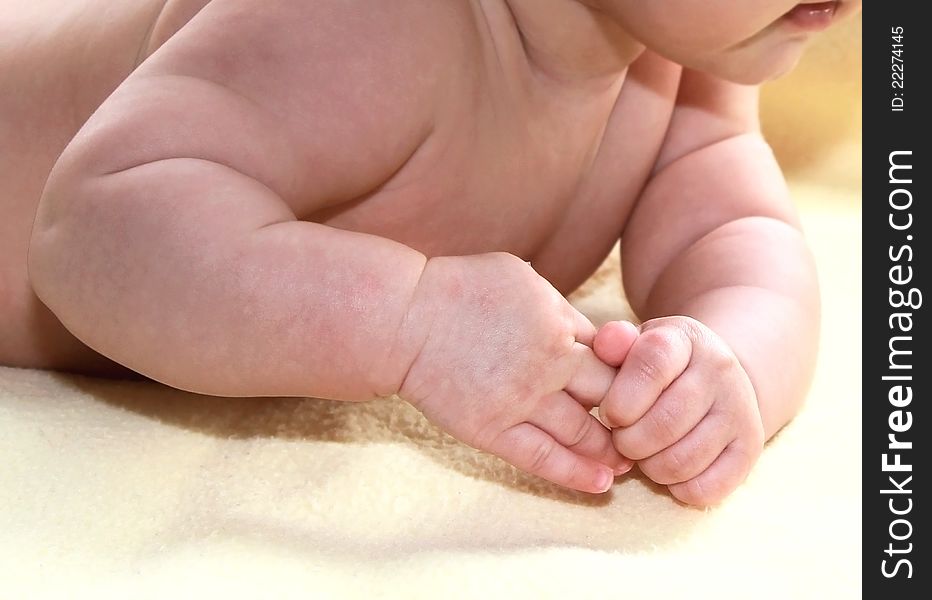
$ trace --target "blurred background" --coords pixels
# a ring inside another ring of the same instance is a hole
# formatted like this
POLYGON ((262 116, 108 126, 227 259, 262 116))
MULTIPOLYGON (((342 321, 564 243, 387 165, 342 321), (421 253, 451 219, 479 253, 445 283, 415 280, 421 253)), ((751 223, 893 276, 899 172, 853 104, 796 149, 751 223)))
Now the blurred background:
POLYGON ((852 192, 844 195, 859 203, 861 178, 861 14, 857 14, 815 38, 797 68, 787 76, 764 86, 762 94, 762 120, 764 133, 771 144, 790 183, 823 185, 852 192))

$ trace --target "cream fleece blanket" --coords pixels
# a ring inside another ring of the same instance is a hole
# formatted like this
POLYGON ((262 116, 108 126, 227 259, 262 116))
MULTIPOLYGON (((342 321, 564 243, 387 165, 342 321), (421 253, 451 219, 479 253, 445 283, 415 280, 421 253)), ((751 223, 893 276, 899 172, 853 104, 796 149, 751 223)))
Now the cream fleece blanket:
MULTIPOLYGON (((150 383, 115 382, 30 370, 0 368, 0 599, 100 597, 495 598, 839 598, 860 597, 861 304, 857 121, 859 23, 856 19, 827 38, 792 77, 767 88, 764 100, 765 129, 790 177, 820 269, 824 306, 822 347, 815 381, 803 412, 769 444, 747 483, 722 505, 707 511, 680 506, 661 488, 636 475, 620 478, 610 494, 596 497, 564 491, 451 440, 402 401, 350 404, 309 399, 227 399, 197 396, 150 383)), ((614 256, 571 300, 597 323, 626 315, 614 256)))
MULTIPOLYGON (((117 382, 31 370, 0 368, 0 598, 71 597, 288 597, 505 598, 854 597, 860 587, 860 247, 860 223, 856 195, 802 187, 796 197, 820 200, 803 212, 821 272, 825 306, 823 345, 815 383, 804 412, 769 445, 747 483, 723 505, 707 511, 684 507, 639 475, 620 478, 611 493, 600 497, 565 491, 464 446, 436 429, 402 401, 354 404, 308 399, 224 399, 188 394, 152 383, 117 382)), ((625 314, 614 257, 571 300, 598 323, 625 314)))

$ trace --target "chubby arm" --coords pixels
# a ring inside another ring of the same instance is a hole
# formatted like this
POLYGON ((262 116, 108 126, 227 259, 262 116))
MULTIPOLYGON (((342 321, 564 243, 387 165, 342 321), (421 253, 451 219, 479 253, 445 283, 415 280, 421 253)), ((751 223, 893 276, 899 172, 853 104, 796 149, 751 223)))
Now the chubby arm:
POLYGON ((454 437, 558 484, 589 492, 604 492, 632 464, 613 449, 609 432, 588 411, 602 398, 615 373, 591 352, 595 327, 522 259, 505 253, 431 258, 392 240, 303 221, 298 216, 372 192, 398 170, 423 141, 433 122, 436 93, 453 93, 442 77, 454 58, 442 54, 462 28, 455 3, 426 3, 416 0, 359 5, 341 0, 287 1, 265 11, 256 0, 212 2, 152 56, 104 103, 65 151, 50 176, 37 214, 29 256, 30 278, 37 294, 78 338, 105 355, 168 385, 206 394, 241 396, 312 396, 345 400, 365 400, 397 393, 454 437), (418 36, 398 35, 412 28, 418 36))
POLYGON ((302 221, 296 215, 361 195, 399 168, 422 140, 430 123, 432 98, 428 89, 416 89, 416 77, 398 77, 420 50, 392 42, 393 15, 375 15, 344 8, 339 2, 283 3, 274 11, 259 11, 247 0, 211 4, 130 76, 98 110, 64 152, 49 177, 36 217, 29 257, 30 278, 37 294, 78 338, 100 352, 148 376, 180 388, 208 394, 243 396, 297 395, 359 400, 396 392, 414 355, 397 336, 427 257, 391 240, 302 221), (383 41, 379 56, 363 53, 353 38, 335 26, 321 26, 341 10, 340 27, 383 41), (369 75, 364 86, 347 71, 369 75))
POLYGON ((804 238, 781 173, 769 147, 759 134, 757 120, 757 90, 689 72, 684 77, 674 119, 655 173, 631 216, 622 237, 622 262, 625 287, 635 312, 644 320, 667 315, 689 315, 707 326, 728 344, 749 376, 756 394, 765 435, 768 439, 797 413, 807 391, 815 361, 819 330, 819 294, 813 259, 804 238))
POLYGON ((358 401, 397 392, 408 355, 380 365, 378 360, 389 355, 426 258, 418 252, 389 240, 295 220, 272 192, 254 180, 222 164, 195 158, 168 158, 92 179, 56 178, 46 191, 45 202, 67 199, 81 204, 51 223, 40 215, 30 252, 30 274, 35 291, 72 333, 94 349, 145 375, 178 388, 208 394, 238 396, 313 396, 358 401))

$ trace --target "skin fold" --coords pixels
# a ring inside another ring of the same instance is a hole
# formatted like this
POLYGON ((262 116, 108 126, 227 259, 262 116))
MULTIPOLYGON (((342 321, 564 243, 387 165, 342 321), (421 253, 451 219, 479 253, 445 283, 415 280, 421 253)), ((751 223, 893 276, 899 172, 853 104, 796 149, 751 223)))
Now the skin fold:
MULTIPOLYGON (((784 20, 794 1, 487 0, 433 3, 410 0, 386 3, 280 1, 271 9, 253 0, 214 1, 146 52, 145 60, 104 100, 55 162, 39 201, 28 253, 29 279, 36 294, 72 334, 93 350, 154 380, 199 393, 234 396, 309 396, 361 402, 398 394, 456 438, 560 485, 597 494, 636 461, 644 473, 687 504, 719 503, 745 479, 767 440, 798 412, 811 379, 819 328, 819 295, 813 262, 779 168, 758 127, 757 84, 790 70, 810 36, 784 20), (642 324, 609 323, 599 331, 564 298, 596 269, 620 237, 624 289, 642 324)), ((858 10, 858 2, 843 1, 836 17, 858 10)))

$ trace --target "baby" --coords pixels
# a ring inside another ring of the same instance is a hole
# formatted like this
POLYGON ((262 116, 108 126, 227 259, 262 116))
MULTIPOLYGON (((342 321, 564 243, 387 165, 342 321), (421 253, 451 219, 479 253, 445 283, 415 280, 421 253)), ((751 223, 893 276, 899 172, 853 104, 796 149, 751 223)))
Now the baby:
POLYGON ((859 0, 808 3, 795 0, 395 0, 391 2, 332 0, 170 0, 132 47, 133 69, 110 89, 47 173, 28 247, 28 283, 66 329, 86 347, 154 380, 198 393, 234 396, 308 396, 361 402, 398 394, 455 438, 562 486, 599 494, 634 465, 685 503, 704 505, 720 502, 744 480, 767 440, 797 413, 812 375, 820 323, 815 270, 779 168, 759 131, 756 85, 791 70, 811 36, 859 7, 859 0), (620 237, 625 293, 642 324, 614 321, 598 330, 564 299, 594 271, 620 237))

